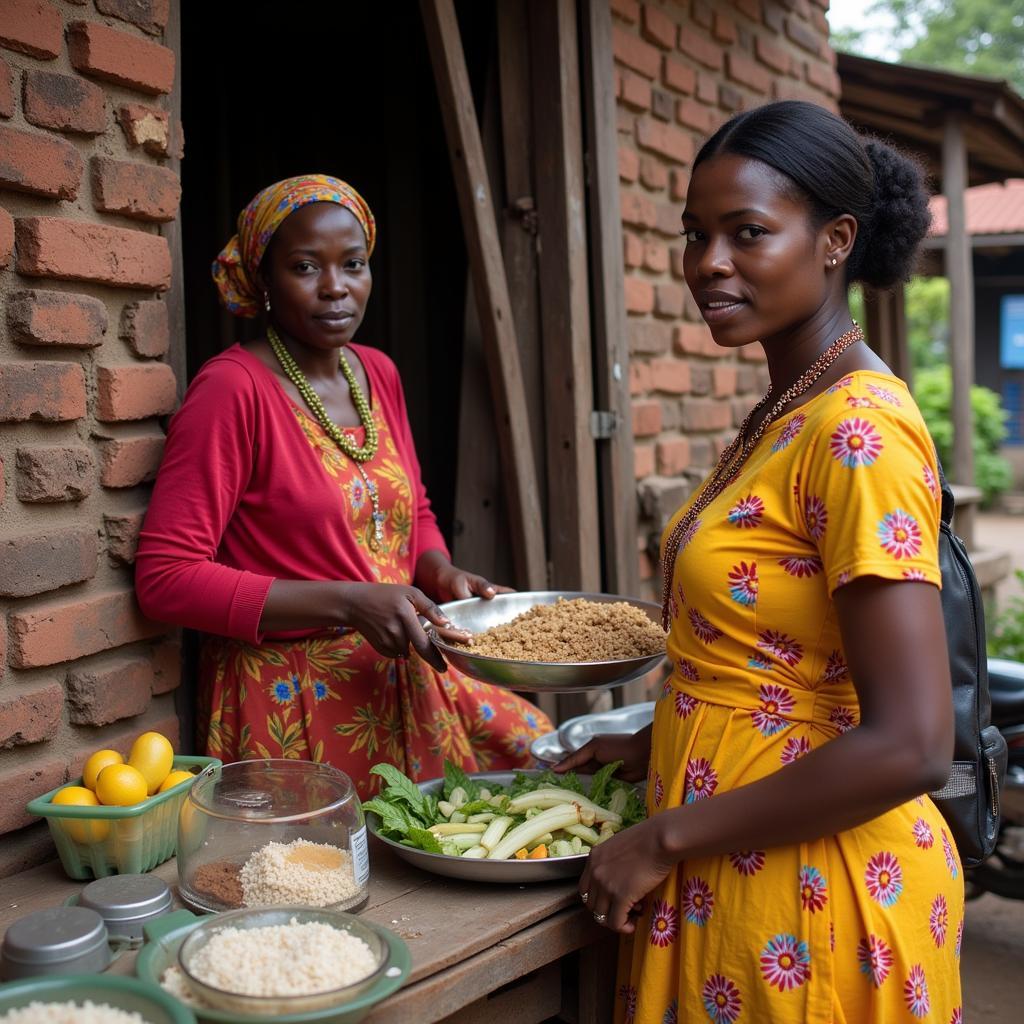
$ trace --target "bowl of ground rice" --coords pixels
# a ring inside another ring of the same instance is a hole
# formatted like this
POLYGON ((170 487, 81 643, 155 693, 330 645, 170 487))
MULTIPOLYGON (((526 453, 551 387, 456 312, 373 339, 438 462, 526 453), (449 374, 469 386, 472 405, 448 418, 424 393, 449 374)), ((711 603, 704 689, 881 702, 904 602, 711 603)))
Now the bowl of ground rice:
POLYGON ((427 630, 434 644, 451 665, 472 678, 516 690, 531 692, 567 692, 614 687, 629 682, 654 669, 665 655, 665 635, 660 626, 661 607, 648 601, 605 594, 551 591, 505 593, 488 600, 476 598, 452 602, 441 606, 455 628, 470 632, 471 639, 462 645, 432 629, 427 630))
POLYGON ((5 1024, 195 1024, 195 1015, 190 1009, 159 989, 138 979, 105 975, 77 974, 60 976, 25 979, 0 985, 0 1023, 5 1024))

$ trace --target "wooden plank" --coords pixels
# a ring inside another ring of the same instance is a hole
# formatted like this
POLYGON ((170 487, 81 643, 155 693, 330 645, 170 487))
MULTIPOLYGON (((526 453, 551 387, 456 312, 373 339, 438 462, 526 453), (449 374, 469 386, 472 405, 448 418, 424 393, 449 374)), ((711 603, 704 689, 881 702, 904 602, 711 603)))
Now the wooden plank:
POLYGON ((445 127, 484 342, 493 401, 495 405, 502 464, 505 469, 513 552, 516 566, 516 584, 538 590, 546 585, 546 560, 541 511, 522 373, 492 200, 453 0, 421 0, 421 9, 445 127))
POLYGON ((441 1024, 539 1024, 557 1016, 562 1003, 562 971, 560 962, 554 962, 506 986, 447 1017, 441 1024))

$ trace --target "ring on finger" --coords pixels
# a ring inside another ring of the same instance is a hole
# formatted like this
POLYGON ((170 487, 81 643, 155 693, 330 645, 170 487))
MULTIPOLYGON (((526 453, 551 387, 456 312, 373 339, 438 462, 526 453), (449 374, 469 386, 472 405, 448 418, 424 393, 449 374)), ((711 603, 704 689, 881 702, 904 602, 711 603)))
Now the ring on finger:
POLYGON ((604 925, 607 920, 607 914, 601 913, 594 913, 593 916, 596 923, 600 925, 604 925))

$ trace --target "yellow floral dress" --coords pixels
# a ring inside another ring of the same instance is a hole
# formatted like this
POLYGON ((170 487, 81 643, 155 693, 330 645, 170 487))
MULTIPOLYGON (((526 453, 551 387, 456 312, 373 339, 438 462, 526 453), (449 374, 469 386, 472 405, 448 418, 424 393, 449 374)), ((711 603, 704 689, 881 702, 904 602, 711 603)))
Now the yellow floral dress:
MULTIPOLYGON (((649 814, 704 799, 769 775, 858 724, 858 701, 847 669, 832 593, 851 579, 867 575, 940 584, 936 545, 940 499, 933 445, 905 384, 890 376, 861 370, 770 425, 736 480, 706 508, 683 542, 673 583, 669 653, 675 668, 656 709, 647 800, 649 814)), ((680 863, 650 897, 635 935, 623 941, 616 1009, 618 1024, 669 1024, 710 1021, 714 1024, 858 1024, 922 1020, 953 1024, 961 1021, 959 959, 963 920, 962 868, 942 816, 923 795, 851 830, 799 845, 748 850, 680 863)))

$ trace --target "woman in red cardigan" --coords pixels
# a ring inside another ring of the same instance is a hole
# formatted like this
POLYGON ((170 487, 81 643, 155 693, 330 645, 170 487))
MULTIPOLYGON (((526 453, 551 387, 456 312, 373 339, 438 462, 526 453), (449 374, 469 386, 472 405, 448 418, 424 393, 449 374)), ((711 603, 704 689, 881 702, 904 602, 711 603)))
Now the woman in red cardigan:
POLYGON ((207 753, 228 761, 256 757, 291 757, 330 762, 351 776, 364 797, 374 788, 371 765, 385 759, 417 779, 441 776, 445 757, 471 770, 528 765, 530 741, 552 727, 540 710, 512 693, 464 678, 446 666, 420 626, 419 614, 442 627, 449 624, 434 602, 497 593, 501 588, 452 565, 423 487, 397 369, 379 350, 352 343, 370 295, 375 222, 362 197, 339 179, 318 175, 283 180, 259 193, 239 217, 238 232, 213 265, 223 304, 237 316, 267 315, 266 339, 232 347, 203 365, 170 425, 165 452, 140 538, 135 589, 147 616, 206 632, 200 664, 200 728, 207 753))

